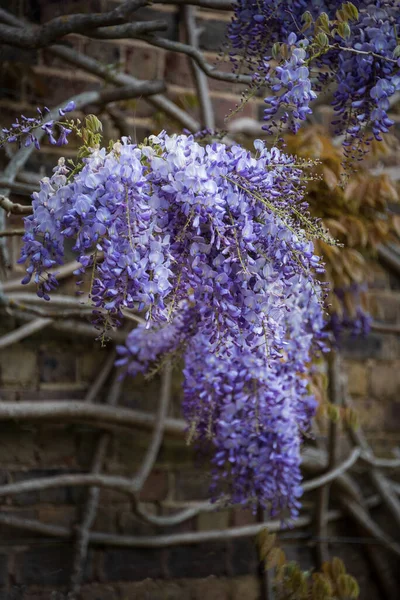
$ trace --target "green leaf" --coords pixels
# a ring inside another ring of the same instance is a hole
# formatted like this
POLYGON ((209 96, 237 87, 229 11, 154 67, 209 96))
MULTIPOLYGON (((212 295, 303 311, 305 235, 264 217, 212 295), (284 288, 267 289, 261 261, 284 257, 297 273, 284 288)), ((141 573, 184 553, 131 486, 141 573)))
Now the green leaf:
POLYGON ((101 121, 95 115, 91 114, 86 117, 85 122, 85 126, 87 130, 94 134, 102 132, 103 129, 101 121))
POLYGON ((329 45, 329 41, 328 37, 325 33, 321 32, 316 36, 316 42, 319 47, 324 48, 328 46, 329 45))
POLYGON ((313 19, 312 15, 310 11, 306 11, 302 16, 301 18, 304 24, 308 26, 307 27, 311 25, 313 23, 313 19))
POLYGON ((346 573, 345 565, 341 559, 337 557, 332 558, 331 567, 332 576, 335 580, 346 573))
POLYGON ((338 35, 344 39, 348 39, 351 35, 351 31, 350 26, 349 27, 347 20, 343 22, 339 23, 337 30, 338 30, 338 35))
POLYGON ((359 16, 359 12, 357 8, 352 2, 348 2, 347 5, 348 11, 350 14, 350 18, 353 20, 358 20, 359 16))
POLYGON ((273 58, 276 60, 280 54, 280 44, 281 43, 277 42, 273 44, 271 53, 273 58))
POLYGON ((341 574, 337 581, 337 587, 339 598, 345 599, 352 598, 358 598, 359 592, 359 588, 358 584, 354 578, 350 575, 346 574, 341 574))
POLYGON ((399 58, 400 56, 400 45, 396 46, 396 47, 393 52, 393 57, 395 58, 399 58))

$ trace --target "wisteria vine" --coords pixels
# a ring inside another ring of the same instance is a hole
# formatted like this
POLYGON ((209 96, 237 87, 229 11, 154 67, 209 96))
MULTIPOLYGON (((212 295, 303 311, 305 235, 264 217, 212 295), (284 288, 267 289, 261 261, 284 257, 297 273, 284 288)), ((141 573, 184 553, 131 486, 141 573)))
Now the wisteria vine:
MULTIPOLYGON (((79 284, 88 277, 95 324, 105 337, 109 329, 119 325, 126 311, 140 311, 146 320, 130 333, 125 346, 119 346, 117 365, 133 376, 161 367, 165 358, 183 360, 184 389, 183 410, 188 423, 188 437, 212 447, 213 497, 228 496, 231 502, 267 507, 272 514, 298 515, 301 490, 300 449, 303 432, 308 432, 316 403, 309 389, 307 376, 314 353, 326 350, 325 287, 317 279, 325 270, 314 252, 313 239, 333 243, 317 220, 311 219, 304 197, 307 165, 256 139, 254 154, 239 146, 213 141, 201 144, 197 135, 155 135, 138 145, 126 137, 104 149, 100 145, 100 122, 93 116, 87 118, 83 136, 81 124, 44 122, 41 112, 35 120, 24 117, 2 133, 4 140, 37 144, 32 130, 41 125, 52 143, 64 144, 73 130, 84 139, 77 164, 71 167, 61 158, 51 178, 44 178, 32 201, 33 214, 25 219, 24 244, 20 262, 29 264, 23 283, 36 282, 39 296, 48 301, 58 282, 53 268, 63 263, 65 241, 72 238, 79 267, 75 273, 79 284)), ((235 56, 244 52, 256 86, 267 84, 274 95, 266 98, 266 125, 281 123, 296 131, 312 110, 311 104, 323 87, 335 79, 333 94, 337 132, 345 131, 344 145, 352 152, 369 128, 377 139, 393 124, 388 116, 389 99, 400 87, 397 32, 400 16, 391 0, 348 3, 296 0, 288 11, 285 1, 238 1, 229 33, 235 56)), ((62 117, 74 108, 72 104, 59 112, 62 117)))
POLYGON ((57 284, 56 277, 47 271, 63 261, 65 239, 75 239, 74 251, 81 265, 76 275, 90 274, 92 300, 97 326, 105 328, 118 324, 124 310, 135 309, 144 312, 146 323, 131 331, 126 346, 120 347, 118 364, 132 375, 145 371, 168 355, 184 357, 184 412, 188 421, 189 435, 213 446, 214 496, 227 492, 233 502, 261 504, 276 512, 288 508, 292 517, 297 514, 301 490, 300 447, 302 432, 308 430, 316 403, 308 392, 306 372, 314 350, 324 348, 324 292, 316 279, 323 268, 313 250, 312 236, 328 238, 320 226, 308 216, 303 197, 304 190, 303 173, 292 158, 257 141, 255 157, 243 148, 215 142, 202 147, 192 136, 169 136, 164 132, 137 146, 125 138, 110 149, 97 149, 85 160, 82 170, 71 178, 62 159, 51 178, 43 179, 40 191, 33 196, 33 215, 27 218, 21 262, 29 261, 25 283, 33 277, 39 288, 38 294, 46 299, 57 284))
POLYGON ((236 65, 245 63, 254 76, 255 85, 265 85, 273 94, 265 99, 267 106, 264 113, 267 131, 272 125, 287 124, 295 133, 313 109, 309 105, 321 91, 332 90, 332 103, 336 115, 333 121, 338 134, 345 133, 344 145, 352 155, 358 155, 361 140, 367 141, 371 134, 378 140, 394 124, 388 115, 390 99, 400 88, 400 48, 398 34, 400 30, 400 14, 398 3, 393 0, 373 0, 349 2, 338 0, 296 0, 290 3, 280 0, 240 0, 235 6, 235 15, 228 32, 232 47, 232 59, 236 65))

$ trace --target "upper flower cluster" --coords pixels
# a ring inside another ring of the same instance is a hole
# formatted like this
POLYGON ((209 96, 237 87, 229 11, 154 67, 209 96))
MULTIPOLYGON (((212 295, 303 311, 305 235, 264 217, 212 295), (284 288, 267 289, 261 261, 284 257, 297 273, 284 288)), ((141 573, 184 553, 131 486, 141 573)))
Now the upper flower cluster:
POLYGON ((49 267, 62 261, 65 238, 73 238, 80 267, 77 272, 91 271, 91 299, 95 309, 97 322, 116 323, 124 309, 138 309, 145 312, 146 323, 129 334, 126 347, 119 348, 120 362, 132 374, 148 370, 150 365, 165 354, 180 352, 184 360, 184 411, 193 433, 214 447, 215 482, 237 502, 258 501, 277 510, 288 508, 295 516, 300 492, 300 432, 308 427, 315 403, 308 392, 305 373, 315 342, 322 339, 324 324, 321 289, 314 275, 323 269, 314 253, 310 234, 318 230, 318 225, 309 219, 303 199, 302 173, 291 158, 274 149, 268 151, 260 141, 255 142, 257 157, 239 146, 228 147, 216 142, 203 147, 191 136, 168 136, 164 132, 138 147, 125 138, 110 150, 94 150, 79 173, 70 179, 62 160, 50 179, 44 179, 33 200, 33 215, 27 218, 22 261, 29 261, 27 280, 34 277, 44 298, 56 283, 54 276, 44 277, 49 267))
POLYGON ((233 55, 242 55, 242 59, 254 73, 257 84, 265 82, 275 94, 266 98, 265 120, 269 123, 277 116, 284 122, 289 122, 294 132, 310 111, 310 102, 331 83, 333 94, 333 105, 337 115, 334 122, 338 134, 346 133, 344 146, 354 146, 353 140, 362 138, 365 130, 370 130, 378 141, 393 123, 387 114, 390 104, 390 98, 400 89, 398 32, 400 27, 400 12, 394 0, 356 0, 351 5, 351 26, 347 23, 342 0, 296 0, 287 7, 287 2, 266 0, 240 0, 235 6, 235 15, 229 30, 229 36, 233 49, 233 55), (276 67, 273 46, 278 43, 286 45, 286 49, 276 67), (312 66, 313 78, 309 77, 312 66), (322 13, 326 18, 321 21, 322 13))

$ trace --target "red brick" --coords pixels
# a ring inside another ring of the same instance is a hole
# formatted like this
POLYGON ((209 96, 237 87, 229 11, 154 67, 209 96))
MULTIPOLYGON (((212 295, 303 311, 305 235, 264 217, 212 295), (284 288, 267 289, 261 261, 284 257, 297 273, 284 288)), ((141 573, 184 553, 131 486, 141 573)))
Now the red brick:
POLYGON ((142 80, 146 80, 161 79, 163 72, 164 53, 163 51, 150 46, 121 46, 121 58, 124 64, 124 71, 130 75, 142 80))
POLYGON ((367 365, 368 364, 354 361, 348 361, 345 366, 346 370, 348 391, 352 395, 365 396, 367 393, 368 380, 367 377, 367 365))
POLYGON ((375 290, 370 292, 369 296, 370 302, 369 302, 372 315, 377 319, 386 323, 398 323, 400 316, 400 294, 397 292, 375 290))
POLYGON ((76 379, 76 357, 73 352, 63 351, 58 351, 51 347, 44 348, 39 351, 38 360, 40 383, 73 383, 76 379))
POLYGON ((122 600, 118 590, 116 586, 100 584, 91 584, 89 585, 82 586, 80 597, 86 600, 122 600))
POLYGON ((198 578, 207 577, 211 575, 222 576, 227 575, 227 564, 228 548, 226 544, 221 542, 213 543, 202 543, 194 545, 171 547, 168 552, 168 574, 169 578, 198 578))
POLYGON ((140 494, 140 500, 147 502, 160 501, 165 499, 168 493, 169 486, 168 483, 168 475, 166 471, 156 470, 151 473, 146 481, 140 494))
POLYGON ((385 425, 384 429, 387 431, 392 432, 399 434, 399 441, 400 439, 400 402, 396 401, 392 401, 394 402, 390 402, 386 408, 386 417, 384 425, 385 425))
POLYGON ((235 119, 246 117, 256 119, 257 115, 257 105, 251 102, 247 102, 239 111, 233 115, 232 112, 235 111, 241 102, 240 96, 237 97, 213 98, 213 103, 215 114, 217 128, 227 129, 229 123, 233 123, 235 119))
POLYGON ((210 480, 206 469, 182 468, 175 473, 175 500, 209 500, 209 486, 210 480))
POLYGON ((44 585, 55 586, 68 584, 71 573, 73 556, 72 545, 61 544, 57 542, 56 543, 33 547, 25 552, 19 553, 16 558, 17 580, 18 583, 28 585, 44 585))
POLYGON ((162 549, 149 549, 145 548, 137 549, 118 549, 110 548, 104 551, 104 560, 103 565, 105 581, 140 581, 150 577, 152 579, 164 577, 164 557, 165 551, 162 549))
POLYGON ((376 362, 369 372, 369 389, 371 396, 380 399, 398 397, 400 389, 400 361, 392 361, 383 363, 376 362))
POLYGON ((224 578, 218 578, 214 576, 210 576, 203 580, 199 580, 193 588, 193 600, 230 600, 231 596, 229 582, 224 578))
POLYGON ((251 525, 257 522, 257 517, 250 509, 240 508, 235 508, 232 512, 232 525, 238 527, 242 526, 251 525))
POLYGON ((172 52, 168 52, 165 56, 164 78, 166 82, 178 85, 186 85, 184 86, 194 88, 195 86, 190 66, 188 56, 172 52))

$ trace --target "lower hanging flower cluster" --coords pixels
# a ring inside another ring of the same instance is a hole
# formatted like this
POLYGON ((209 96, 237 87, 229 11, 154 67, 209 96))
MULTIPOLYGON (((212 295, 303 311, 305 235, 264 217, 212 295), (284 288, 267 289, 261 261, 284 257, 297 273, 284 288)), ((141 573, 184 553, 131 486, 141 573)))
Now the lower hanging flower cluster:
POLYGON ((312 235, 325 236, 318 224, 309 218, 303 197, 302 172, 289 157, 256 141, 256 157, 243 148, 215 142, 203 147, 191 136, 168 136, 163 132, 138 147, 125 138, 110 150, 96 150, 86 159, 82 171, 70 177, 62 160, 51 178, 42 180, 40 191, 34 195, 32 216, 28 217, 21 260, 29 263, 26 281, 33 277, 45 299, 56 284, 55 276, 45 277, 49 267, 62 262, 65 238, 75 239, 74 250, 81 265, 76 274, 91 272, 91 296, 97 324, 117 324, 126 308, 144 311, 146 322, 129 333, 126 345, 119 348, 118 364, 132 375, 147 371, 156 362, 179 353, 184 362, 184 411, 190 435, 213 448, 213 497, 227 493, 234 503, 258 503, 276 513, 287 509, 292 517, 297 514, 301 492, 300 449, 302 431, 308 430, 316 403, 307 390, 307 370, 314 350, 323 348, 324 328, 323 291, 315 276, 323 269, 313 251, 312 235))

